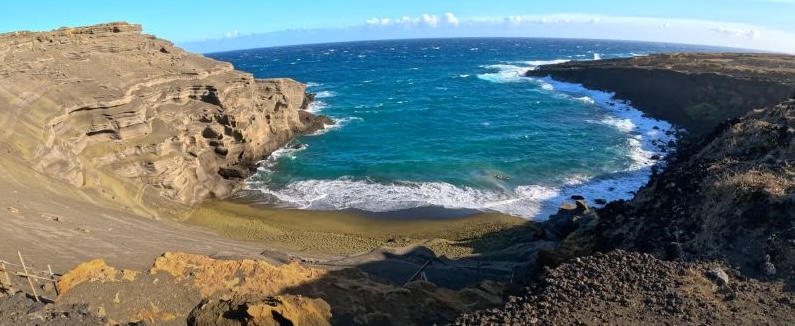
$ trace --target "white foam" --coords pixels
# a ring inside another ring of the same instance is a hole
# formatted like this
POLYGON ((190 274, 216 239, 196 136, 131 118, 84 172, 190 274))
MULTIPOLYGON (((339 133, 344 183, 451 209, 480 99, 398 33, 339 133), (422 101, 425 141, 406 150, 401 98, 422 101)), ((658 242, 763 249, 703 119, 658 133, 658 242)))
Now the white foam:
POLYGON ((461 74, 457 76, 460 78, 467 78, 471 76, 468 74, 461 74))
POLYGON ((317 113, 321 111, 329 106, 326 102, 316 100, 312 102, 307 106, 306 111, 312 113, 317 113))
POLYGON ((486 211, 493 211, 531 218, 540 214, 543 201, 558 195, 558 190, 541 186, 522 186, 510 191, 500 191, 480 190, 468 187, 459 187, 443 182, 403 182, 384 184, 361 180, 352 180, 348 177, 335 180, 308 180, 289 183, 285 188, 278 190, 259 188, 264 194, 274 196, 283 206, 316 210, 333 210, 356 209, 374 212, 385 212, 429 206, 436 206, 453 209, 470 209, 486 211))
MULTIPOLYGON (((479 67, 491 70, 497 70, 496 72, 492 72, 479 74, 476 76, 480 79, 496 83, 531 82, 535 80, 523 77, 528 70, 533 70, 539 66, 549 64, 555 64, 570 61, 567 59, 557 59, 555 60, 544 60, 522 61, 518 61, 507 63, 498 64, 482 65, 479 67)), ((549 87, 541 84, 542 88, 546 89, 549 87)))
POLYGON ((536 67, 544 65, 556 64, 563 63, 570 61, 571 60, 565 59, 556 59, 552 60, 540 60, 522 61, 518 62, 529 66, 536 67))
POLYGON ((315 93, 315 98, 327 98, 336 96, 336 93, 335 93, 331 91, 322 91, 315 93))
POLYGON ((290 144, 278 149, 273 152, 265 159, 259 162, 259 166, 258 170, 262 173, 270 174, 276 166, 278 161, 283 158, 291 159, 291 160, 296 158, 296 153, 305 149, 309 146, 305 144, 296 145, 294 144, 290 144))
MULTIPOLYGON (((477 75, 481 79, 500 83, 507 82, 530 82, 538 84, 543 89, 567 96, 573 100, 599 106, 604 112, 604 117, 589 121, 610 126, 626 135, 625 154, 631 162, 625 171, 599 176, 579 174, 569 176, 562 180, 557 187, 545 185, 524 185, 509 189, 498 187, 488 190, 457 186, 441 182, 399 182, 383 184, 366 180, 354 180, 350 178, 342 178, 334 180, 309 180, 292 182, 280 189, 274 190, 250 184, 264 193, 272 196, 285 206, 307 209, 328 210, 357 209, 376 212, 384 212, 428 206, 437 206, 455 209, 472 209, 486 211, 495 211, 531 219, 544 219, 555 213, 562 202, 569 201, 572 195, 583 195, 593 206, 595 198, 610 201, 621 199, 631 199, 634 191, 647 182, 653 165, 657 163, 652 157, 665 154, 654 144, 667 143, 676 138, 669 131, 674 129, 669 123, 645 117, 628 103, 615 100, 612 93, 588 90, 580 85, 558 82, 549 78, 538 79, 522 77, 524 71, 541 61, 528 61, 517 65, 507 64, 482 66, 499 71, 477 75)), ((338 120, 338 125, 329 129, 334 130, 360 118, 352 117, 338 120)), ((558 63, 566 60, 546 61, 546 63, 558 63)), ((273 155, 294 155, 294 153, 273 155)))
MULTIPOLYGON (((647 177, 651 170, 651 166, 658 162, 651 158, 655 156, 663 157, 666 153, 661 151, 656 144, 665 144, 676 140, 674 127, 668 122, 647 117, 640 111, 631 106, 628 102, 616 100, 613 93, 589 90, 578 84, 565 83, 556 81, 550 78, 540 78, 539 82, 552 84, 554 89, 562 94, 576 98, 586 96, 592 100, 594 104, 605 110, 606 116, 595 122, 613 127, 627 135, 626 141, 627 155, 632 161, 629 171, 648 170, 647 177)), ((632 189, 635 190, 644 183, 640 183, 632 189)))
POLYGON ((322 84, 313 82, 307 82, 306 85, 306 87, 315 87, 322 86, 322 84))
POLYGON ((336 122, 332 125, 328 125, 324 124, 324 128, 316 131, 308 136, 315 136, 322 135, 334 130, 337 130, 354 121, 365 121, 359 117, 347 117, 345 118, 331 118, 336 122))
POLYGON ((599 53, 595 52, 593 54, 593 60, 601 60, 601 55, 599 53))

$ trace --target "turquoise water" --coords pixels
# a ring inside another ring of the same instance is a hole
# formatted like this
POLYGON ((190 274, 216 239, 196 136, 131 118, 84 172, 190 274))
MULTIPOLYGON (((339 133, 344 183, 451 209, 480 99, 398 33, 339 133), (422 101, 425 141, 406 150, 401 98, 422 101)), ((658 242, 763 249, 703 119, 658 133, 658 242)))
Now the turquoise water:
POLYGON ((610 94, 586 90, 577 85, 524 77, 520 74, 539 65, 570 60, 587 60, 644 55, 657 52, 706 51, 717 49, 679 45, 583 40, 523 39, 441 39, 427 40, 378 41, 269 48, 210 54, 217 59, 231 62, 238 68, 261 78, 289 77, 308 84, 308 91, 318 94, 310 110, 333 117, 338 124, 318 134, 302 137, 264 162, 258 174, 249 180, 249 188, 261 190, 267 203, 280 206, 322 210, 356 209, 377 213, 429 207, 502 212, 528 218, 544 218, 572 194, 609 200, 632 197, 630 193, 646 182, 656 155, 665 155, 660 145, 672 140, 669 123, 648 119, 629 105, 612 99, 610 94))

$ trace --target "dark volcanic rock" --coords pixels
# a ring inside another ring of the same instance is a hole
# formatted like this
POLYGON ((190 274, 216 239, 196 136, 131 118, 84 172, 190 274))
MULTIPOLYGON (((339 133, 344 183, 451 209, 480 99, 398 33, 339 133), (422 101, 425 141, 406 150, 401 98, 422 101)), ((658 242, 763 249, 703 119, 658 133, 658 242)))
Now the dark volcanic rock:
POLYGON ((524 293, 509 299, 503 308, 478 311, 460 316, 452 325, 764 325, 789 325, 795 323, 795 295, 781 290, 780 284, 763 283, 753 280, 740 280, 719 287, 706 276, 709 270, 727 268, 711 262, 689 263, 660 261, 651 255, 618 251, 579 258, 554 269, 549 269, 539 277, 537 283, 526 289, 524 293))
POLYGON ((578 62, 547 66, 527 74, 531 76, 551 76, 562 81, 582 83, 588 88, 615 91, 619 98, 631 100, 636 107, 653 117, 666 119, 686 128, 699 137, 688 137, 666 161, 666 168, 653 175, 647 185, 640 189, 632 200, 612 202, 594 212, 592 222, 573 227, 574 219, 584 214, 570 204, 545 225, 563 238, 556 249, 539 252, 538 265, 559 266, 541 273, 538 281, 502 308, 476 312, 457 318, 455 325, 597 325, 693 325, 756 324, 789 325, 795 323, 795 305, 793 299, 795 262, 795 100, 786 100, 795 88, 795 57, 759 54, 672 54, 630 59, 578 62))
POLYGON ((709 53, 705 54, 657 54, 644 57, 591 61, 581 61, 545 66, 527 72, 527 76, 543 77, 550 76, 557 80, 584 84, 585 88, 615 92, 617 98, 630 101, 649 116, 671 122, 684 128, 692 134, 707 134, 723 120, 742 116, 752 109, 773 105, 787 98, 795 89, 795 61, 792 56, 764 54, 733 54, 709 53))

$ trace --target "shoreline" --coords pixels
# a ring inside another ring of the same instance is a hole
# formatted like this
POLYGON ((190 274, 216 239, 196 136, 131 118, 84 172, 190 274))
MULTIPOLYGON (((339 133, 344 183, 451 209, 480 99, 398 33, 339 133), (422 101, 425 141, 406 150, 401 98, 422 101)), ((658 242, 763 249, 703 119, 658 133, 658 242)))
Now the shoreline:
MULTIPOLYGON (((602 116, 594 116, 588 123, 611 126, 625 136, 627 165, 623 170, 586 175, 574 174, 560 176, 560 181, 513 185, 500 193, 488 188, 470 188, 439 181, 405 181, 417 185, 442 184, 460 194, 480 194, 483 201, 475 204, 451 200, 443 206, 438 198, 426 199, 422 204, 427 206, 403 208, 386 211, 370 211, 360 205, 349 208, 338 207, 334 210, 329 207, 308 210, 323 212, 340 212, 361 215, 376 219, 415 219, 414 215, 443 219, 458 218, 479 214, 505 214, 519 217, 529 221, 543 221, 557 213, 560 206, 569 201, 572 196, 585 197, 593 207, 603 207, 604 203, 620 200, 628 200, 648 182, 653 172, 663 169, 665 157, 676 151, 676 145, 681 131, 667 121, 649 117, 643 109, 639 108, 607 91, 586 88, 580 84, 545 78, 534 78, 525 76, 526 72, 545 65, 567 62, 571 60, 559 60, 533 61, 528 67, 505 63, 486 67, 500 71, 481 74, 478 78, 497 83, 524 83, 529 88, 538 83, 541 91, 591 104, 598 107, 602 116), (483 78, 482 75, 498 75, 502 79, 483 78), (444 207, 450 204, 462 206, 444 207)), ((282 199, 280 188, 264 194, 259 189, 267 185, 247 181, 247 187, 232 198, 258 207, 302 210, 301 206, 313 204, 317 198, 334 197, 334 192, 316 193, 306 190, 295 198, 282 199), (275 196, 274 202, 264 199, 269 196, 275 196)), ((403 180, 385 184, 361 180, 321 179, 302 180, 322 184, 354 183, 360 191, 364 186, 367 192, 399 189, 406 196, 423 197, 400 185, 403 180)), ((270 170, 281 156, 300 152, 303 148, 282 147, 264 160, 263 168, 270 170)), ((344 184, 337 191, 351 191, 350 185, 344 184)), ((365 206, 376 207, 371 198, 365 206)), ((285 187, 300 181, 290 181, 285 187)), ((447 199, 453 196, 449 194, 442 199, 447 199)))
POLYGON ((241 240, 253 240, 277 249, 324 254, 347 255, 365 252, 382 247, 400 247, 420 245, 428 247, 440 256, 461 257, 505 248, 511 244, 511 240, 526 228, 532 228, 532 222, 518 217, 502 214, 479 213, 463 217, 439 219, 420 216, 398 219, 376 218, 350 212, 268 208, 254 206, 246 203, 226 200, 208 201, 194 209, 183 223, 214 231, 220 236, 241 240))

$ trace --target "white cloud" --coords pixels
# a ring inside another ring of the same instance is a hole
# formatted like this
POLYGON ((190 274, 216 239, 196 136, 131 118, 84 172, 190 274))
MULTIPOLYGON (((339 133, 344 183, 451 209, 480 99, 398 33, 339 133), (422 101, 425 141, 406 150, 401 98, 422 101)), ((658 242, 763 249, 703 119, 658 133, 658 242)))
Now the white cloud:
POLYGON ((407 37, 492 36, 553 37, 633 40, 708 45, 744 48, 791 53, 795 53, 795 44, 781 41, 795 39, 795 32, 778 30, 755 25, 716 21, 674 18, 611 16, 587 14, 518 15, 478 17, 458 17, 451 13, 436 15, 426 13, 416 17, 406 16, 392 19, 386 18, 373 18, 365 21, 365 26, 378 27, 382 32, 372 32, 374 36, 383 32, 388 38, 407 37))
POLYGON ((366 25, 373 26, 387 26, 391 24, 391 20, 388 18, 370 18, 372 19, 367 19, 365 22, 366 25))
POLYGON ((225 36, 227 38, 234 38, 240 35, 240 34, 237 30, 233 30, 226 33, 225 36))
POLYGON ((523 20, 524 19, 520 16, 509 16, 504 18, 504 21, 509 24, 516 25, 521 24, 523 20))
POLYGON ((716 27, 711 29, 711 30, 718 33, 734 37, 739 37, 756 38, 760 36, 760 31, 756 29, 749 29, 729 28, 725 28, 721 26, 716 27))
POLYGON ((435 15, 423 14, 421 17, 423 23, 431 27, 437 27, 439 22, 439 18, 435 15))
POLYGON ((425 13, 418 17, 413 17, 405 16, 393 19, 387 18, 376 18, 376 17, 365 20, 365 25, 370 26, 378 26, 382 27, 391 26, 401 26, 406 27, 421 26, 432 27, 432 28, 444 26, 457 26, 462 22, 452 13, 447 12, 441 17, 431 14, 425 13))
POLYGON ((458 26, 460 23, 459 19, 452 13, 448 13, 450 12, 444 14, 444 18, 446 23, 453 26, 458 26))

